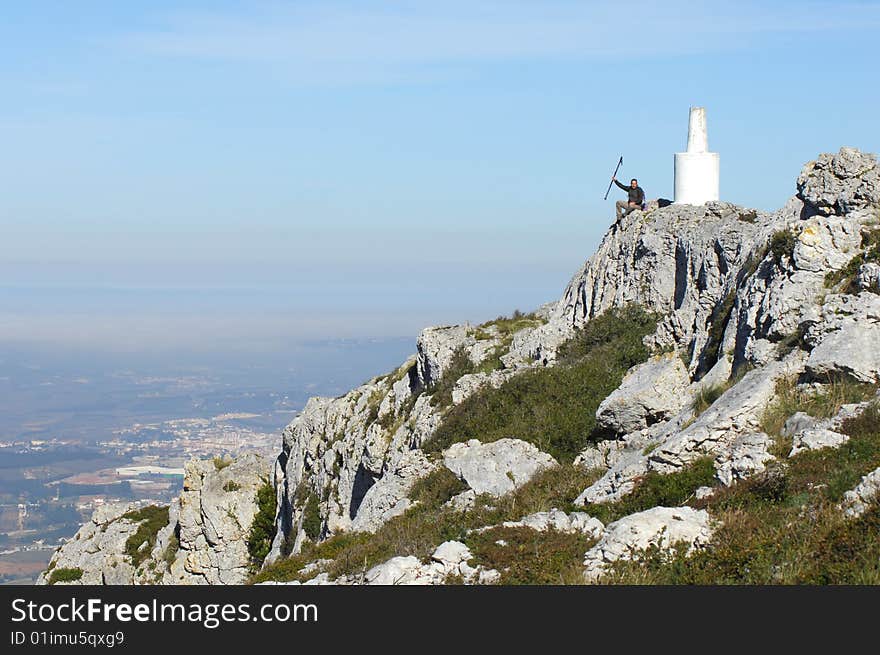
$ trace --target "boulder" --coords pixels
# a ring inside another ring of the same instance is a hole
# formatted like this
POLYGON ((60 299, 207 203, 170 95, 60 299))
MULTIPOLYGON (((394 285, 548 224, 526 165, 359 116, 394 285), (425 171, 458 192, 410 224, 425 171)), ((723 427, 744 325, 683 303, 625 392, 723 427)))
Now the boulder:
POLYGON ((601 540, 586 552, 584 561, 586 582, 596 582, 605 572, 609 564, 621 560, 637 559, 649 548, 668 550, 680 544, 686 544, 688 554, 708 544, 713 533, 708 513, 704 510, 698 510, 688 507, 657 507, 622 518, 608 525, 601 540))
POLYGON ((820 155, 818 159, 805 165, 797 181, 798 196, 813 209, 823 215, 843 215, 852 211, 880 203, 880 172, 875 155, 861 152, 855 148, 843 147, 837 153, 820 155))
POLYGON ((435 467, 419 449, 405 452, 367 491, 351 524, 351 529, 355 531, 374 532, 392 517, 402 514, 412 505, 408 495, 413 484, 433 471, 435 467))
POLYGON ((634 367, 627 372, 620 386, 601 402, 596 413, 598 425, 604 431, 619 435, 643 429, 654 423, 668 419, 679 411, 689 400, 687 389, 690 383, 688 372, 683 362, 674 352, 655 356, 645 362, 634 367))
POLYGON ((823 428, 807 428, 797 432, 794 436, 792 448, 788 457, 794 456, 801 452, 826 448, 837 448, 849 440, 849 436, 835 431, 823 428))
POLYGON ((430 327, 422 330, 417 340, 417 378, 423 388, 428 388, 439 381, 452 362, 455 352, 461 348, 468 348, 477 342, 469 326, 465 325, 430 327))
POLYGON ((517 521, 505 521, 502 525, 509 528, 526 527, 536 531, 543 532, 553 530, 570 534, 578 533, 587 535, 593 538, 598 538, 604 532, 604 526, 601 521, 583 512, 573 512, 568 514, 555 508, 547 512, 540 512, 528 515, 517 521))
POLYGON ((874 263, 866 263, 861 266, 856 277, 856 284, 859 289, 875 293, 880 295, 880 264, 874 263))
POLYGON ((495 496, 500 496, 510 492, 526 483, 537 473, 558 463, 551 456, 542 452, 533 445, 521 440, 507 438, 484 444, 477 440, 454 444, 443 453, 443 462, 446 467, 464 481, 478 494, 486 493, 495 496))
POLYGON ((822 382, 841 376, 846 376, 857 381, 871 383, 880 381, 880 294, 862 292, 858 295, 838 294, 830 295, 821 309, 821 318, 809 327, 805 338, 813 347, 806 364, 807 372, 815 379, 822 382))
POLYGON ((877 502, 880 497, 880 467, 864 476, 855 488, 845 493, 842 508, 845 514, 849 518, 857 518, 866 512, 872 504, 877 502))
POLYGON ((773 439, 763 432, 745 434, 736 438, 729 447, 717 455, 715 459, 716 477, 724 486, 729 486, 754 474, 765 470, 767 463, 776 458, 767 451, 774 445, 773 439))

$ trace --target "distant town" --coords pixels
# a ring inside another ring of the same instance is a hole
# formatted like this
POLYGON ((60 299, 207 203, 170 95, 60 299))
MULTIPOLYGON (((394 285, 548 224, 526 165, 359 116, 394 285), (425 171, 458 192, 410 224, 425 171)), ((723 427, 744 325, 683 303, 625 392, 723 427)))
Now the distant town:
POLYGON ((168 502, 181 491, 185 463, 190 459, 258 452, 270 457, 277 454, 281 434, 263 431, 241 424, 261 417, 251 413, 228 413, 209 418, 183 418, 153 423, 137 423, 115 431, 112 439, 97 441, 87 447, 76 441, 65 439, 0 441, 0 457, 32 458, 34 464, 21 469, 22 479, 34 482, 15 499, 4 493, 0 514, 0 583, 29 583, 45 566, 54 549, 102 504, 142 499, 168 502), (65 464, 87 456, 94 461, 96 467, 65 474, 65 464))

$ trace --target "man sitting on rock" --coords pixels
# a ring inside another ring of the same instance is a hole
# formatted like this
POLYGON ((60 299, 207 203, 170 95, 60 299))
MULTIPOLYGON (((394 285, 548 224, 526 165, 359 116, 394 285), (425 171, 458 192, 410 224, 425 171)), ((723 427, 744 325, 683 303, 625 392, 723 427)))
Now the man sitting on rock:
POLYGON ((643 189, 638 184, 637 178, 631 179, 629 188, 617 181, 616 176, 611 179, 618 187, 628 192, 628 200, 624 201, 620 200, 616 202, 616 211, 618 220, 624 217, 636 209, 641 209, 645 200, 645 195, 643 189))

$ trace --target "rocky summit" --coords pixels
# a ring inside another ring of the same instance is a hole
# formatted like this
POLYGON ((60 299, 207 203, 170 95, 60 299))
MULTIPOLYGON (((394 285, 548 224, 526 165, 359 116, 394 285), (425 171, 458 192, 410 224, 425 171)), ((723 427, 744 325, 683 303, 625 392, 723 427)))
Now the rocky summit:
POLYGON ((190 462, 180 498, 170 506, 103 507, 56 553, 40 582, 52 584, 240 584, 248 582, 306 584, 718 583, 880 582, 880 386, 880 167, 874 155, 844 147, 804 165, 788 202, 772 214, 724 202, 646 207, 616 221, 556 302, 484 324, 428 327, 417 337, 416 352, 396 369, 335 398, 312 398, 281 435, 281 450, 273 464, 251 456, 232 462, 190 462))

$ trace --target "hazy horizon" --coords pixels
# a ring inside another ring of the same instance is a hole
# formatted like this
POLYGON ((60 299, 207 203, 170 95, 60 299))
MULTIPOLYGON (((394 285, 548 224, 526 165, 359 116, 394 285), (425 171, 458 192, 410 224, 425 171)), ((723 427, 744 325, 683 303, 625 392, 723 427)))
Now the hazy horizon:
POLYGON ((412 336, 428 324, 481 321, 556 300, 612 222, 617 189, 602 201, 613 165, 623 155, 622 178, 638 177, 649 198, 672 196, 672 154, 685 148, 689 106, 707 107, 710 148, 721 154, 721 198, 744 205, 774 211, 795 193, 795 180, 804 162, 844 145, 880 151, 875 111, 880 102, 873 45, 880 30, 880 2, 811 2, 618 3, 457 1, 434 6, 416 2, 203 2, 199 0, 113 3, 92 0, 78 3, 32 2, 6 6, 0 32, 0 138, 4 144, 0 164, 0 341, 114 350, 260 348, 303 338, 412 336))

